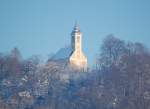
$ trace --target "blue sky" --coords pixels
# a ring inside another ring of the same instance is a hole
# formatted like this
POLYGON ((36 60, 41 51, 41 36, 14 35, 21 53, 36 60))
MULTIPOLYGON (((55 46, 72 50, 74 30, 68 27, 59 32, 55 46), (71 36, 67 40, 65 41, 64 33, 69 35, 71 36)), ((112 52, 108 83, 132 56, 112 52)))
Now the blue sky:
POLYGON ((23 57, 26 58, 34 54, 39 54, 45 57, 50 54, 55 52, 66 45, 70 44, 70 34, 73 28, 76 19, 80 25, 81 30, 83 34, 83 46, 84 51, 88 58, 90 63, 91 64, 99 50, 103 38, 109 34, 113 34, 117 37, 127 41, 136 41, 144 43, 146 46, 150 47, 150 0, 0 0, 0 52, 6 52, 10 51, 14 47, 18 47, 22 53, 23 57))

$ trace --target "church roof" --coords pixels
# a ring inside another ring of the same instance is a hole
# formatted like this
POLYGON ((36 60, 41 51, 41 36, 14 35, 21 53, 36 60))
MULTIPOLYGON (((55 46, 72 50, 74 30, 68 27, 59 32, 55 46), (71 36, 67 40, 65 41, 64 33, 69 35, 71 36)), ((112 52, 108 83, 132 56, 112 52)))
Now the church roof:
POLYGON ((72 54, 72 50, 71 46, 66 46, 66 47, 59 49, 55 54, 50 57, 50 60, 56 60, 69 59, 71 52, 72 54))

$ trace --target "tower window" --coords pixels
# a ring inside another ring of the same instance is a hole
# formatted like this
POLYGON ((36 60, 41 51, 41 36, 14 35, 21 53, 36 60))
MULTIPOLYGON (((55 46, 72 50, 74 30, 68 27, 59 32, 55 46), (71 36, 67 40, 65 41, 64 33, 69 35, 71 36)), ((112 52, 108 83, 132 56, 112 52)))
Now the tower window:
POLYGON ((80 37, 78 35, 77 40, 77 42, 80 42, 80 37))

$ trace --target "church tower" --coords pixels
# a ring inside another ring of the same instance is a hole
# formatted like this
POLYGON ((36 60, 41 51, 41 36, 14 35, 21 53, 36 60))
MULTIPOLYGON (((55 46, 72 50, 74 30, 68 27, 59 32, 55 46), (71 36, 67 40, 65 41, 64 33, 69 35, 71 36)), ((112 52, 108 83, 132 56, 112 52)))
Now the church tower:
POLYGON ((79 25, 76 23, 71 34, 71 42, 72 52, 69 58, 69 61, 72 68, 74 69, 81 70, 85 70, 83 71, 87 70, 87 59, 84 54, 82 50, 82 34, 80 30, 79 25))

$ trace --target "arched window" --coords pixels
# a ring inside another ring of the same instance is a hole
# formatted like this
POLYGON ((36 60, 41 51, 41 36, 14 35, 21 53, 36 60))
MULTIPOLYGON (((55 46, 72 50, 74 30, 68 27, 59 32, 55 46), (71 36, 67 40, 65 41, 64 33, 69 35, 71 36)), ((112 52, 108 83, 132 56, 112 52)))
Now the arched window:
POLYGON ((80 36, 77 36, 77 41, 79 44, 80 40, 80 36))

